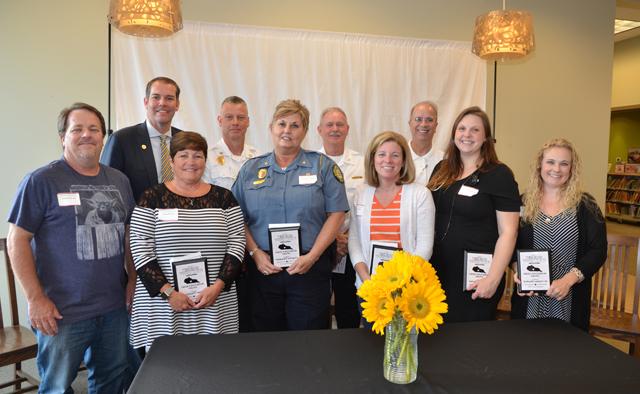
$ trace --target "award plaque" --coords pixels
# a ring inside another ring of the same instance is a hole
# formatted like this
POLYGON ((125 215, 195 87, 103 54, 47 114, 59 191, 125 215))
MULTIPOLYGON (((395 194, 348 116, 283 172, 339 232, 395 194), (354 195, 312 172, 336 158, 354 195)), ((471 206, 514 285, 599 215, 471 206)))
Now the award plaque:
POLYGON ((198 253, 185 256, 178 258, 170 259, 174 277, 174 285, 175 289, 193 299, 204 289, 210 285, 209 281, 206 258, 202 257, 198 251, 198 253))
POLYGON ((391 260, 392 256, 395 251, 399 250, 397 244, 393 243, 381 242, 371 242, 371 254, 370 271, 370 275, 373 275, 375 273, 377 266, 381 265, 385 262, 391 260))
POLYGON ((481 253, 465 251, 464 254, 463 291, 468 291, 467 286, 472 283, 487 276, 491 266, 493 256, 489 253, 481 253))
POLYGON ((344 274, 346 269, 346 264, 347 256, 342 256, 339 261, 334 268, 333 267, 332 273, 335 273, 344 274))
POLYGON ((286 223, 284 224, 269 224, 269 242, 272 262, 275 266, 282 267, 290 267, 301 254, 300 227, 300 223, 286 223))
POLYGON ((534 292, 544 293, 549 289, 551 282, 550 257, 550 250, 517 250, 517 271, 520 282, 517 286, 517 290, 521 293, 534 292))

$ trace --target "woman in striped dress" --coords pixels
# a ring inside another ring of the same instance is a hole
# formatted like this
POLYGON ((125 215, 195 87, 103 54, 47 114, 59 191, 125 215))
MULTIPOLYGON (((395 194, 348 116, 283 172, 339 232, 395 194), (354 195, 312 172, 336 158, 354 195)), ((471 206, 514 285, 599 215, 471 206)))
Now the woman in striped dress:
POLYGON ((376 270, 371 265, 372 244, 377 243, 391 245, 426 259, 431 258, 434 234, 434 222, 435 210, 430 191, 424 186, 413 182, 415 178, 415 171, 409 146, 404 137, 396 132, 387 131, 376 135, 369 145, 365 157, 365 183, 358 191, 354 199, 350 210, 351 216, 348 246, 350 257, 356 273, 356 287, 358 288, 376 270))
POLYGON ((237 202, 230 191, 201 181, 206 162, 207 150, 206 140, 196 132, 180 132, 172 138, 170 148, 171 167, 173 171, 173 179, 147 189, 143 194, 132 216, 130 234, 131 249, 138 278, 133 304, 130 341, 134 348, 149 347, 155 338, 166 335, 238 333, 238 309, 234 281, 239 271, 245 245, 245 239, 242 213, 237 202), (199 252, 207 261, 207 273, 209 285, 192 297, 176 289, 171 260, 199 252))
POLYGON ((517 295, 515 289, 512 301, 512 318, 555 318, 567 321, 584 330, 588 330, 590 313, 591 278, 606 260, 607 252, 606 225, 601 212, 593 197, 582 192, 580 185, 580 160, 572 144, 565 139, 555 139, 546 143, 538 152, 527 190, 523 197, 524 206, 517 244, 518 249, 547 249, 551 251, 551 267, 552 283, 546 294, 535 297, 533 293, 517 295))

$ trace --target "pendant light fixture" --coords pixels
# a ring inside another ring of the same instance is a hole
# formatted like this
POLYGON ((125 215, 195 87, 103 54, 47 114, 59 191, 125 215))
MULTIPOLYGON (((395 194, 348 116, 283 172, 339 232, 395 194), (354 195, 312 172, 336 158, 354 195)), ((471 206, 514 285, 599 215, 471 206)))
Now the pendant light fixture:
POLYGON ((165 37, 169 36, 183 28, 181 11, 180 6, 180 0, 111 0, 108 19, 110 24, 125 34, 143 37, 165 37))
POLYGON ((506 0, 503 0, 503 9, 489 12, 476 18, 472 48, 472 52, 483 59, 490 60, 503 60, 523 57, 529 54, 535 47, 532 15, 528 11, 506 10, 506 0))

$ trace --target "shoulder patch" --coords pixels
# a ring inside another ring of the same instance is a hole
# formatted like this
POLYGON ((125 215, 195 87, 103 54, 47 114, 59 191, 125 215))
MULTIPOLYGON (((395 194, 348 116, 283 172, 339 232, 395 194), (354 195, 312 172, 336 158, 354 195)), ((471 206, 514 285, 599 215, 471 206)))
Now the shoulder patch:
POLYGON ((333 174, 336 179, 337 180, 341 183, 344 183, 344 179, 343 174, 338 165, 334 163, 333 168, 333 174))

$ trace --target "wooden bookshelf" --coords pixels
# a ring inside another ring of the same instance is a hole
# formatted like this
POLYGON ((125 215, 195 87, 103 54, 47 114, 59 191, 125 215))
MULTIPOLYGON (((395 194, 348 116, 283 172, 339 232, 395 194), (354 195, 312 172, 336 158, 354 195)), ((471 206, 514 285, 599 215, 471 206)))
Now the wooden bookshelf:
POLYGON ((626 222, 640 225, 640 173, 608 173, 607 178, 606 209, 606 217, 611 220, 622 222, 626 222))

